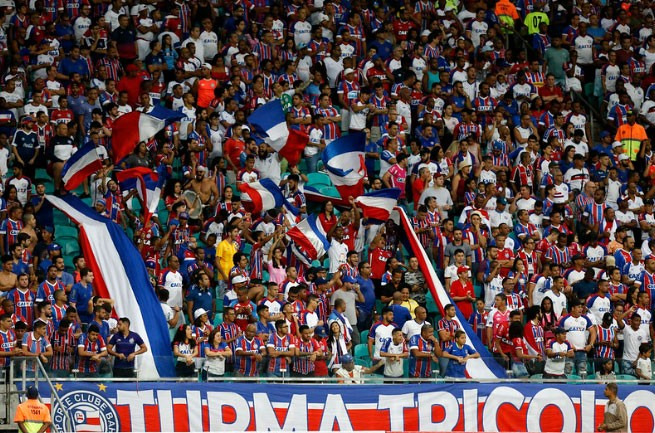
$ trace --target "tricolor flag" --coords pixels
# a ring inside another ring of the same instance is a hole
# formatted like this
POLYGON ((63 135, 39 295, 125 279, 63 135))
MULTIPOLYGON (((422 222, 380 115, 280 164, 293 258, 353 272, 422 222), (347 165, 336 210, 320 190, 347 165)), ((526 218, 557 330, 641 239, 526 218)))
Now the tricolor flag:
POLYGON ((119 162, 131 152, 132 152, 138 143, 142 141, 147 141, 158 133, 169 122, 180 119, 184 116, 181 113, 162 108, 153 108, 148 114, 137 111, 130 112, 119 117, 114 123, 112 130, 112 145, 113 159, 115 163, 119 162))
POLYGON ((404 245, 410 255, 417 258, 420 270, 424 273, 427 286, 442 315, 444 314, 444 306, 448 304, 455 304, 456 312, 455 320, 466 335, 468 344, 475 348, 481 357, 477 359, 468 359, 465 372, 468 378, 483 379, 502 378, 506 377, 506 370, 494 360, 487 348, 473 331, 468 322, 442 285, 430 260, 420 242, 405 211, 401 207, 396 206, 389 217, 398 225, 405 234, 403 238, 404 245))
POLYGON ((65 163, 61 173, 62 179, 65 189, 70 191, 75 189, 87 178, 102 168, 102 161, 96 150, 96 146, 91 142, 89 142, 72 155, 65 163))
POLYGON ((352 133, 331 142, 323 151, 322 159, 325 167, 331 180, 341 195, 342 199, 346 200, 350 197, 358 197, 364 193, 363 180, 367 174, 364 157, 366 137, 365 133, 352 133))
POLYGON ((290 166, 297 165, 308 142, 309 138, 306 133, 296 130, 289 130, 286 120, 286 115, 284 111, 280 100, 276 99, 261 106, 254 111, 248 118, 248 122, 264 137, 264 141, 268 144, 283 157, 287 160, 290 166))
POLYGON ((115 309, 118 317, 128 317, 131 322, 131 329, 142 337, 148 351, 138 357, 138 371, 140 379, 153 380, 163 377, 174 377, 175 373, 171 350, 168 326, 155 291, 151 284, 143 259, 131 240, 125 233, 122 227, 103 217, 72 194, 68 194, 62 197, 46 196, 50 203, 69 217, 79 228, 79 241, 88 266, 95 275, 94 286, 99 296, 115 300, 115 309))
POLYGON ((388 220, 391 212, 397 204, 397 200, 401 193, 401 190, 397 188, 388 188, 370 192, 356 198, 355 201, 362 210, 363 215, 365 218, 372 219, 384 222, 388 220))
POLYGON ((142 209, 144 213, 144 225, 146 225, 150 218, 157 210, 161 194, 161 182, 157 173, 146 167, 137 167, 125 170, 116 173, 117 180, 119 181, 121 190, 126 191, 132 189, 136 189, 142 204, 142 209))
POLYGON ((74 412, 75 424, 75 432, 102 432, 103 430, 101 423, 100 413, 96 410, 77 410, 74 412))
POLYGON ((246 209, 251 213, 256 214, 283 206, 286 200, 279 186, 269 179, 261 179, 260 181, 251 183, 243 183, 238 186, 241 193, 241 201, 246 209))
POLYGON ((293 242, 291 247, 296 256, 303 262, 309 266, 311 266, 312 261, 318 259, 324 255, 330 247, 325 233, 315 214, 313 214, 286 232, 287 238, 293 242))

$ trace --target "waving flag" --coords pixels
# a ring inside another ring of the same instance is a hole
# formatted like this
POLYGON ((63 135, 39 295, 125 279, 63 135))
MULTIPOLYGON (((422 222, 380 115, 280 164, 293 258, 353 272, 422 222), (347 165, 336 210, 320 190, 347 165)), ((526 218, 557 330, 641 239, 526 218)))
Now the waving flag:
POLYGON ((245 208, 250 212, 256 214, 283 206, 286 201, 281 190, 277 184, 269 179, 261 179, 260 181, 252 183, 243 183, 238 186, 241 193, 241 200, 245 208))
POLYGON ((120 116, 114 123, 112 130, 112 143, 113 159, 115 163, 119 162, 131 152, 132 152, 138 143, 142 141, 146 141, 157 134, 169 122, 178 120, 184 116, 181 113, 166 109, 162 107, 154 107, 149 113, 134 111, 120 116))
POLYGON ((401 190, 397 188, 389 188, 370 192, 356 198, 355 201, 362 210, 363 216, 366 218, 382 221, 388 220, 392 210, 397 204, 397 200, 401 193, 401 190))
POLYGON ((141 200, 144 217, 144 224, 145 226, 152 216, 157 210, 161 194, 161 189, 162 183, 157 173, 146 167, 136 167, 134 168, 117 172, 116 177, 120 184, 121 190, 126 191, 132 189, 136 189, 141 200))
POLYGON ((148 348, 147 352, 139 356, 139 378, 144 379, 156 379, 160 377, 174 377, 175 371, 171 356, 170 337, 167 323, 154 289, 151 285, 142 257, 121 227, 100 215, 72 194, 68 194, 62 197, 47 196, 48 201, 65 214, 80 227, 80 244, 88 265, 95 275, 94 285, 98 295, 104 298, 114 299, 116 312, 119 317, 128 317, 131 322, 131 330, 139 334, 148 348))
POLYGON ((286 115, 284 111, 280 100, 276 99, 261 106, 254 111, 248 118, 248 122, 264 137, 264 141, 268 144, 290 163, 291 167, 297 165, 308 142, 309 138, 307 134, 303 132, 295 130, 289 130, 286 121, 286 115))
POLYGON ((61 175, 64 186, 69 191, 75 189, 87 178, 102 168, 102 161, 97 152, 95 145, 91 142, 89 142, 72 155, 64 164, 61 175))
POLYGON ((322 156, 322 160, 330 178, 344 200, 347 200, 350 196, 357 197, 364 193, 363 180, 367 173, 365 164, 364 155, 366 137, 365 133, 353 133, 333 141, 325 149, 322 156))
POLYGON ((330 247, 325 233, 320 223, 318 223, 316 214, 312 214, 307 218, 296 225, 286 233, 287 238, 293 241, 292 250, 299 259, 307 265, 311 266, 312 261, 317 259, 324 255, 330 247))
POLYGON ((477 379, 502 378, 506 377, 506 372, 493 358, 486 347, 473 331, 470 325, 444 288, 439 280, 433 267, 414 230, 403 208, 396 206, 390 216, 405 234, 403 241, 405 247, 410 254, 418 259, 420 268, 424 275, 430 293, 441 311, 441 315, 444 316, 444 306, 448 304, 455 305, 456 311, 455 319, 458 323, 460 328, 466 333, 468 344, 474 347, 481 357, 477 359, 469 359, 466 364, 466 376, 477 379))

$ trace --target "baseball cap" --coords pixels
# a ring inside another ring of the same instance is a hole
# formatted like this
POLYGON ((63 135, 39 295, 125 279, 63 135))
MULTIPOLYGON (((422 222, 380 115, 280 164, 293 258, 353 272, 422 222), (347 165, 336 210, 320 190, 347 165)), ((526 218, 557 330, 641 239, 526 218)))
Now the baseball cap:
POLYGON ((151 258, 150 258, 145 261, 145 266, 148 268, 152 269, 156 269, 157 264, 155 260, 151 258))
POLYGON ((626 154, 620 154, 618 158, 620 160, 618 161, 629 160, 629 156, 626 154))
POLYGON ((102 199, 97 199, 96 201, 96 205, 100 204, 104 206, 106 206, 106 202, 105 200, 101 198, 102 199))
POLYGON ((469 270, 468 266, 461 266, 457 268, 457 273, 465 273, 469 271, 469 270))
POLYGON ((189 219, 189 214, 186 212, 181 212, 179 215, 179 219, 189 219))
POLYGON ((567 332, 564 328, 560 327, 558 327, 554 330, 554 334, 565 334, 567 332))
POLYGON ((212 65, 208 63, 204 63, 202 66, 202 68, 206 68, 211 70, 212 69, 212 65))
POLYGON ((348 68, 344 70, 344 75, 347 75, 351 73, 354 73, 354 70, 352 68, 348 68))
POLYGON ((200 165, 196 167, 196 171, 199 172, 204 172, 208 169, 204 166, 200 165))
POLYGON ((507 201, 506 198, 502 197, 500 199, 499 197, 496 201, 497 204, 506 205, 507 205, 507 201))
POLYGON ((25 116, 21 119, 21 123, 24 123, 33 122, 34 120, 31 116, 27 115, 29 116, 25 116))
POLYGON ((237 284, 246 283, 247 281, 246 277, 245 277, 242 275, 236 275, 231 279, 231 283, 233 284, 237 284))
POLYGON ((348 354, 346 354, 341 357, 341 364, 348 364, 354 362, 352 355, 348 354))
POLYGON ((51 243, 53 244, 48 245, 47 249, 49 250, 47 251, 59 251, 62 249, 60 245, 56 243, 51 243))
POLYGON ((205 314, 209 313, 203 308, 198 308, 194 313, 194 320, 196 320, 204 314, 205 314))
POLYGON ((42 230, 48 231, 50 233, 54 233, 54 228, 51 226, 44 226, 42 230))
POLYGON ((428 36, 432 33, 430 31, 426 29, 427 30, 424 30, 421 34, 421 36, 428 36))
POLYGON ((616 141, 612 143, 612 149, 617 148, 623 145, 620 141, 616 141))
POLYGON ((327 337, 327 333, 325 327, 321 326, 317 326, 314 330, 314 334, 320 337, 327 337))
POLYGON ((352 277, 348 275, 347 275, 343 277, 342 280, 345 283, 356 283, 356 280, 352 277))
POLYGON ((329 281, 324 278, 320 277, 315 280, 315 284, 318 286, 321 285, 329 283, 327 282, 329 281))
POLYGON ((602 139, 608 136, 610 136, 610 133, 607 131, 602 131, 600 134, 600 138, 602 139))
POLYGON ((36 399, 39 397, 39 393, 37 388, 33 385, 30 385, 26 390, 26 395, 28 399, 36 399))

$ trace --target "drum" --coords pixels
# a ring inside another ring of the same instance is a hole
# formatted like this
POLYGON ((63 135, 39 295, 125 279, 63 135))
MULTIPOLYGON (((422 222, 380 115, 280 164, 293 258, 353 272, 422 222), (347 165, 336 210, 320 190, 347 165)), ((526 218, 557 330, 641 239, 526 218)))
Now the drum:
POLYGON ((183 196, 188 204, 188 213, 190 219, 199 219, 202 214, 202 203, 197 193, 191 190, 184 190, 183 196))

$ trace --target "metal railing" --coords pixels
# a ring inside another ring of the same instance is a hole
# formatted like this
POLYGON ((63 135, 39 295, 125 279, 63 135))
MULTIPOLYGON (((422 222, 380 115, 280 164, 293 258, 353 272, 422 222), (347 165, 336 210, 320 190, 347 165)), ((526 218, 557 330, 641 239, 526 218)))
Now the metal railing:
MULTIPOLYGON (((54 400, 61 408, 65 421, 65 432, 75 432, 75 425, 69 413, 66 409, 49 377, 45 367, 38 357, 15 357, 10 358, 9 375, 6 379, 7 384, 5 400, 8 419, 14 408, 11 408, 12 396, 17 395, 24 395, 28 386, 32 384, 38 389, 40 382, 45 382, 50 389, 51 397, 51 406, 54 400), (34 370, 28 370, 28 363, 30 363, 34 370), (16 383, 20 383, 20 390, 16 388, 16 383)), ((51 429, 55 430, 54 423, 51 429)))

